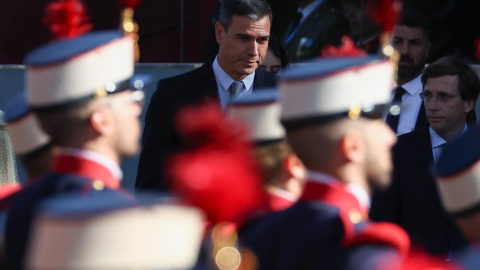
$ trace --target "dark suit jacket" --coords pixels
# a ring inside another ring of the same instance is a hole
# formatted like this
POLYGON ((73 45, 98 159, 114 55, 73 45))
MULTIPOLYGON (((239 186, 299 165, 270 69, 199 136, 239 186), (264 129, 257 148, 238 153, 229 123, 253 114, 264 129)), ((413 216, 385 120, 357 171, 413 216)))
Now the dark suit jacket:
MULTIPOLYGON (((157 88, 150 101, 146 115, 142 141, 142 148, 138 168, 136 184, 136 189, 156 189, 162 191, 169 189, 169 184, 164 174, 164 165, 165 157, 172 153, 186 148, 185 142, 180 139, 178 133, 175 129, 174 122, 175 116, 178 111, 183 108, 190 105, 197 105, 209 99, 219 101, 217 85, 212 66, 213 58, 207 63, 197 69, 180 75, 162 80, 158 82, 157 88)), ((255 74, 253 88, 254 92, 263 87, 272 87, 276 85, 276 76, 258 67, 255 74)))
POLYGON ((428 126, 424 128, 399 136, 398 141, 393 150, 394 167, 392 183, 385 191, 374 191, 370 213, 370 219, 377 221, 388 221, 396 223, 405 229, 412 239, 413 243, 421 246, 431 253, 445 256, 449 251, 453 251, 466 245, 467 243, 460 231, 443 209, 436 186, 435 179, 432 175, 431 170, 433 162, 433 156, 428 126))
POLYGON ((343 15, 342 9, 338 5, 340 1, 334 0, 328 0, 323 3, 302 22, 299 26, 293 37, 287 42, 287 39, 293 30, 292 23, 288 26, 283 39, 283 43, 287 52, 288 58, 290 62, 296 62, 320 56, 320 49, 330 45, 339 46, 341 43, 341 38, 348 33, 348 26, 346 20, 343 15))

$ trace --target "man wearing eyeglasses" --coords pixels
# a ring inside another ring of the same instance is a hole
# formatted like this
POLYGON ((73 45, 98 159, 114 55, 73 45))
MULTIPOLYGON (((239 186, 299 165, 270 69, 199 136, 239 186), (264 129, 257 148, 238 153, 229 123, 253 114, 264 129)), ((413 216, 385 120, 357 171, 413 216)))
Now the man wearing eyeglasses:
POLYGON ((394 162, 393 181, 389 188, 384 192, 376 192, 373 197, 370 215, 372 219, 379 221, 388 221, 397 223, 407 231, 415 244, 420 245, 432 254, 450 257, 455 256, 458 249, 464 247, 467 243, 463 236, 443 209, 439 198, 434 176, 431 172, 432 165, 436 163, 445 144, 454 140, 467 130, 467 120, 470 115, 475 113, 473 109, 480 90, 480 81, 475 71, 467 63, 452 57, 445 57, 426 67, 422 75, 423 90, 421 94, 430 126, 398 137, 398 142, 393 151, 394 162))

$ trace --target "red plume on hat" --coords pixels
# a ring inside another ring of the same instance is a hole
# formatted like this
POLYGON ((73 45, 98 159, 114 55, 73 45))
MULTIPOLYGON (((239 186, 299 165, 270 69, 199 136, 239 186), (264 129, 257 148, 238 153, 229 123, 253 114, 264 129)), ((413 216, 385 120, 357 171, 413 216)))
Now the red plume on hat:
POLYGON ((371 0, 367 2, 366 6, 373 20, 382 27, 382 32, 391 32, 395 24, 397 23, 398 17, 402 9, 402 5, 401 1, 397 0, 371 0))
POLYGON ((87 14, 87 10, 81 0, 59 0, 61 1, 52 2, 47 6, 46 13, 44 20, 45 23, 52 33, 52 38, 57 39, 72 38, 78 36, 91 30, 92 26, 89 22, 90 17, 87 14))
POLYGON ((233 222, 239 225, 248 219, 249 215, 266 208, 266 196, 262 186, 262 182, 251 155, 252 146, 247 139, 245 127, 241 124, 225 117, 221 109, 211 101, 201 106, 188 108, 180 112, 176 120, 177 129, 180 133, 189 143, 190 149, 172 156, 167 163, 168 174, 173 181, 172 189, 189 203, 202 209, 209 220, 215 224, 223 221, 233 222))
POLYGON ((352 57, 356 56, 360 57, 361 56, 365 56, 367 53, 363 50, 357 47, 356 46, 351 38, 347 36, 343 36, 341 40, 342 44, 338 48, 332 45, 330 45, 322 49, 320 53, 322 57, 334 57, 347 56, 352 57))

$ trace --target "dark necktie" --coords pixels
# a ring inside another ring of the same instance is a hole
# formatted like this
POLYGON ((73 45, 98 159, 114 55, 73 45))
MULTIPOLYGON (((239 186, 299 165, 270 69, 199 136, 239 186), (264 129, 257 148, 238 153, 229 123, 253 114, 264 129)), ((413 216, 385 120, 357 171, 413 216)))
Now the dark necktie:
POLYGON ((395 133, 397 133, 398 126, 400 113, 400 109, 402 101, 402 97, 406 90, 400 86, 396 88, 395 92, 394 97, 391 104, 390 103, 390 108, 386 119, 386 123, 390 126, 395 133), (393 107, 396 106, 398 107, 393 107))
POLYGON ((242 81, 233 81, 229 88, 228 87, 228 92, 229 92, 231 97, 235 97, 240 95, 243 92, 241 91, 244 85, 242 81))

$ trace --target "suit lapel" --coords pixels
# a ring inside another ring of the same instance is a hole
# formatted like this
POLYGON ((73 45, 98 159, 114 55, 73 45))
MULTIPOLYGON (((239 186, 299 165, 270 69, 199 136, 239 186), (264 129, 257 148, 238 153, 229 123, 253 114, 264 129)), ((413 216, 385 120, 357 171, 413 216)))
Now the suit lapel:
POLYGON ((421 105, 417 119, 415 126, 415 130, 422 129, 420 128, 425 127, 429 126, 429 125, 428 121, 426 117, 426 113, 424 103, 422 100, 421 105))
POLYGON ((274 87, 275 85, 276 75, 274 75, 266 71, 261 68, 257 68, 254 79, 253 87, 253 91, 256 91, 261 90, 267 87, 274 87))
POLYGON ((421 130, 421 139, 420 137, 417 144, 418 154, 413 156, 412 157, 417 168, 421 176, 419 180, 424 187, 425 191, 425 201, 429 196, 428 201, 433 202, 437 200, 436 195, 437 193, 435 184, 434 179, 430 172, 433 162, 434 162, 430 136, 428 127, 423 127, 421 130))
POLYGON ((202 96, 204 100, 213 99, 219 101, 218 87, 217 84, 213 70, 212 65, 213 62, 215 58, 211 58, 211 59, 199 68, 200 75, 199 90, 200 88, 199 94, 202 96))

